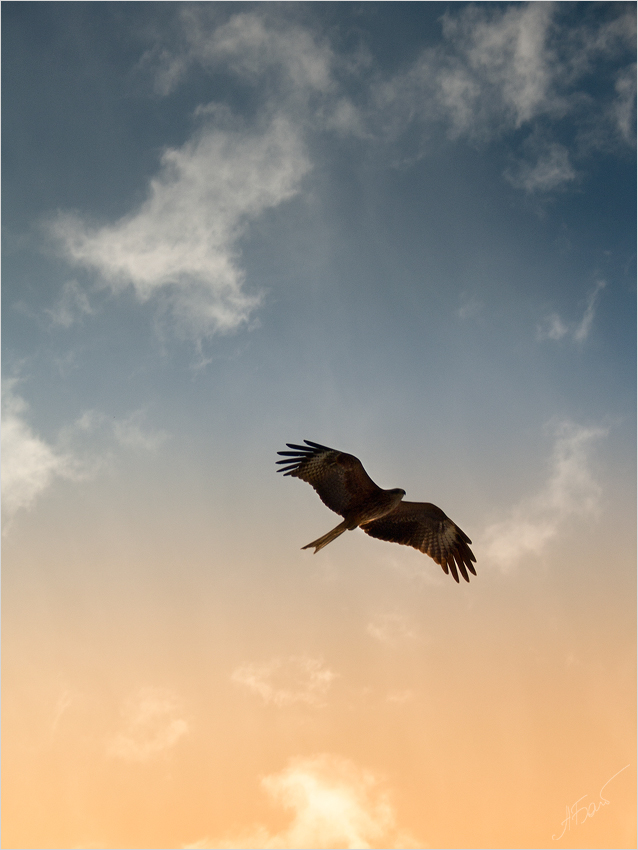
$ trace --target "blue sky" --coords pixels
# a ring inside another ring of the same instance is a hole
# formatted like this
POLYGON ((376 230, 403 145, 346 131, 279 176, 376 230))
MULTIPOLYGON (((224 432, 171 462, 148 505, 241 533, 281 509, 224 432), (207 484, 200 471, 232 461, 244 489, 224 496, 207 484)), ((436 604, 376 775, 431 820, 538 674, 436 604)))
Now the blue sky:
MULTIPOLYGON (((426 627, 459 634, 483 611, 485 632, 476 642, 490 657, 490 625, 506 634, 514 610, 546 637, 559 626, 561 663, 614 631, 608 649, 625 671, 634 663, 635 531, 635 4, 625 3, 205 3, 8 3, 3 4, 3 470, 5 664, 17 706, 51 700, 49 726, 77 711, 79 725, 125 763, 133 751, 151 768, 197 738, 195 717, 209 709, 195 669, 186 684, 177 646, 206 643, 213 628, 225 649, 214 673, 240 701, 243 681, 267 704, 276 670, 309 680, 289 702, 329 714, 329 684, 359 676, 361 652, 371 682, 380 689, 390 649, 407 681, 393 685, 397 712, 419 698, 412 678, 424 659, 405 646, 426 627), (352 534, 312 559, 298 549, 336 523, 309 488, 274 474, 275 451, 305 438, 357 454, 376 483, 440 505, 474 540, 478 576, 468 588, 451 587, 436 565, 419 553, 352 534), (129 720, 129 733, 92 726, 89 693, 129 720), (20 670, 26 657, 50 684, 47 696, 27 696, 20 670), (166 725, 156 747, 129 746, 149 715, 166 725), (101 684, 87 681, 80 644, 100 658, 101 684), (600 613, 586 627, 581 614, 598 600, 600 613), (137 629, 145 621, 161 662, 137 629), (33 637, 34 587, 42 616, 33 637), (125 647, 134 659, 121 680, 125 647), (584 604, 569 595, 584 582, 584 604), (36 647, 57 646, 48 662, 36 647)), ((333 762, 293 737, 236 777, 238 790, 266 775, 279 803, 304 777, 352 790, 365 768, 395 776, 372 745, 345 753, 347 736, 337 722, 334 740, 320 737, 333 762)), ((64 813, 42 840, 129 842, 133 834, 106 835, 98 804, 86 802, 85 833, 64 813)), ((194 823, 163 825, 173 842, 218 842, 235 827, 219 818, 206 827, 203 803, 194 823)), ((421 823, 406 802, 405 828, 416 841, 454 845, 453 818, 421 823)), ((298 842, 314 811, 310 803, 286 833, 264 832, 272 847, 298 842)), ((621 728, 631 728, 635 711, 620 671, 608 699, 625 707, 621 728)), ((406 842, 366 810, 381 832, 357 832, 359 842, 406 842)), ((631 841, 623 823, 608 827, 616 842, 631 841)), ((55 770, 78 772, 69 748, 55 770)), ((582 681, 599 674, 582 659, 582 681)), ((348 700, 335 693, 335 712, 348 700)))

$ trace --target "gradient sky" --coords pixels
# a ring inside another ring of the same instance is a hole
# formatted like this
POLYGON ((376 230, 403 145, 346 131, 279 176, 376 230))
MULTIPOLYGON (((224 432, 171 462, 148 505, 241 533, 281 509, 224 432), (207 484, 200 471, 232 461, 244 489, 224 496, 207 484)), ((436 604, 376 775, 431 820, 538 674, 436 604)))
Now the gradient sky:
POLYGON ((636 294, 635 3, 549 3, 3 3, 3 607, 2 841, 4 847, 634 847, 636 842, 635 314, 636 294), (307 484, 275 474, 276 451, 305 438, 358 455, 377 484, 438 505, 472 538, 478 576, 458 585, 422 553, 352 532, 315 555, 300 548, 339 523, 307 484))

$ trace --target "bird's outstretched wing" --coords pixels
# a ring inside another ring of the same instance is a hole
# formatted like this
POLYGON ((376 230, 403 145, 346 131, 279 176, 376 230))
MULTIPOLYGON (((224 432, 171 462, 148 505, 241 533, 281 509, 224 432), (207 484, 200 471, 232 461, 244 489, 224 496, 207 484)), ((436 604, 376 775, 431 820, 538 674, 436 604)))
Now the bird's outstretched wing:
POLYGON ((360 525, 361 529, 371 536, 383 540, 411 546, 429 555, 440 565, 446 574, 450 571, 455 581, 459 581, 457 569, 465 580, 469 582, 468 571, 476 576, 473 564, 476 560, 468 544, 472 542, 466 534, 440 509, 433 504, 402 501, 394 510, 379 519, 360 525))
POLYGON ((277 452, 286 458, 276 462, 283 465, 278 471, 287 476, 297 477, 311 485, 328 508, 344 517, 372 496, 382 491, 369 477, 358 458, 354 456, 305 440, 306 446, 287 444, 292 451, 277 452))

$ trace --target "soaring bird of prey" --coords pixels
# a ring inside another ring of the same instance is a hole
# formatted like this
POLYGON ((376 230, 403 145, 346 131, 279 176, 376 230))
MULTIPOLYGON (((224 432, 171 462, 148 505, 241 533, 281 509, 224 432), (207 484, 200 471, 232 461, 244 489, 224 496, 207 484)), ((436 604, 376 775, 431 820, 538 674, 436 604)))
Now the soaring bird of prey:
POLYGON ((383 490, 372 481, 358 458, 304 439, 305 446, 286 444, 291 451, 279 451, 284 458, 276 462, 283 465, 278 471, 311 484, 325 505, 345 520, 326 534, 302 548, 314 548, 315 553, 346 531, 359 527, 372 537, 413 547, 428 555, 459 583, 458 571, 468 583, 468 571, 476 576, 473 564, 476 560, 469 546, 472 540, 434 504, 402 501, 406 492, 402 489, 383 490))

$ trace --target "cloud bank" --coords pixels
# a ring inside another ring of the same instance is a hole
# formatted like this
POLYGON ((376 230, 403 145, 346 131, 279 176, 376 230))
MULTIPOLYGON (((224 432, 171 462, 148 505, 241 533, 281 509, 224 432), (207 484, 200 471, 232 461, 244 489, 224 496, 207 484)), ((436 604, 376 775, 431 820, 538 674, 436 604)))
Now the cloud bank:
MULTIPOLYGON (((257 281, 248 282, 242 263, 241 239, 259 217, 301 193, 303 179, 314 167, 312 140, 329 131, 358 140, 378 152, 405 147, 405 163, 420 157, 438 137, 480 144, 506 138, 510 150, 504 178, 528 194, 546 194, 568 187, 581 175, 575 164, 594 150, 635 144, 635 9, 584 22, 572 19, 562 3, 472 4, 442 15, 442 42, 421 52, 411 64, 388 76, 374 70, 374 58, 364 44, 338 53, 320 24, 299 24, 268 4, 228 16, 225 9, 205 4, 185 4, 176 12, 173 27, 158 35, 138 63, 138 71, 151 76, 155 93, 167 97, 195 73, 237 80, 251 96, 228 103, 201 104, 195 111, 203 125, 181 147, 166 149, 142 205, 117 221, 99 225, 72 213, 59 213, 49 229, 67 262, 96 274, 98 284, 115 293, 130 289, 140 303, 154 301, 180 336, 197 341, 246 326, 264 299, 257 281), (586 80, 602 67, 597 98, 586 92, 586 80), (611 59, 617 64, 613 80, 603 64, 611 59)), ((65 327, 93 310, 76 283, 69 283, 50 314, 53 322, 65 327)))

